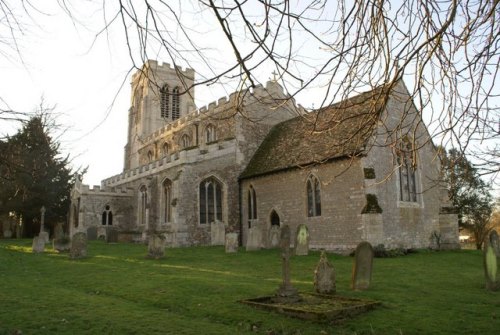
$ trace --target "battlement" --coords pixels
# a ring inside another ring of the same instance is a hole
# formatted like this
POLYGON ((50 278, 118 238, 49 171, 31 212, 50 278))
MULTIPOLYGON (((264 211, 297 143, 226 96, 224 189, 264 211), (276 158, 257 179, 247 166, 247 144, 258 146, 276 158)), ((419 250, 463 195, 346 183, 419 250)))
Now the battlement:
POLYGON ((93 185, 92 188, 88 185, 79 183, 80 184, 75 184, 75 188, 80 194, 91 195, 95 195, 110 196, 108 195, 117 196, 133 196, 133 190, 129 188, 123 187, 110 189, 112 188, 102 187, 98 185, 93 185))
POLYGON ((178 151, 154 161, 148 163, 126 171, 101 181, 101 188, 106 189, 118 184, 122 184, 130 181, 150 175, 171 167, 187 163, 199 162, 200 160, 223 156, 229 154, 233 154, 236 146, 236 140, 233 138, 229 138, 210 144, 203 148, 196 146, 178 151))
MULTIPOLYGON (((217 115, 217 114, 230 109, 237 103, 241 103, 240 98, 248 99, 249 97, 247 93, 250 93, 250 97, 257 97, 258 99, 271 96, 290 97, 285 94, 282 87, 277 82, 267 82, 265 87, 261 84, 257 85, 253 88, 251 88, 240 91, 233 92, 229 96, 225 96, 207 104, 168 124, 155 131, 144 139, 144 143, 149 143, 169 132, 179 130, 192 123, 199 121, 201 116, 206 117, 217 115)), ((299 104, 295 106, 300 110, 303 110, 299 104)))
POLYGON ((180 66, 176 66, 172 67, 169 63, 165 63, 159 62, 155 60, 147 60, 145 64, 143 65, 142 69, 138 71, 132 75, 132 81, 135 81, 137 77, 143 75, 150 70, 154 72, 171 72, 172 74, 179 75, 179 74, 188 78, 194 78, 195 74, 194 70, 190 68, 186 68, 184 69, 180 66))

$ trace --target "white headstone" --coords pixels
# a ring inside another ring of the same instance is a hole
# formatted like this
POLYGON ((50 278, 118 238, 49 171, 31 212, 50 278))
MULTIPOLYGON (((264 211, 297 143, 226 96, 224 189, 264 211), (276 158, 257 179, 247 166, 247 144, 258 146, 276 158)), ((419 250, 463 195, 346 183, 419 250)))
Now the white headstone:
POLYGON ((248 229, 248 235, 246 243, 246 250, 249 251, 261 250, 262 240, 262 232, 260 228, 258 227, 253 227, 248 229))
POLYGON ((224 245, 225 243, 225 226, 223 222, 218 221, 211 224, 211 245, 224 245))

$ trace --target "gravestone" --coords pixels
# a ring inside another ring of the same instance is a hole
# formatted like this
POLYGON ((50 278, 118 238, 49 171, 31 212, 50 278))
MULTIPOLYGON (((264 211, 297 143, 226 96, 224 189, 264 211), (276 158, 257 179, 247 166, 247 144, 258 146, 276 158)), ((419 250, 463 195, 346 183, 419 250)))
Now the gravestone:
POLYGON ((281 252, 282 262, 282 283, 276 293, 275 297, 272 298, 274 302, 284 303, 288 303, 297 302, 301 300, 297 290, 293 287, 291 283, 290 266, 290 258, 292 253, 290 247, 291 237, 290 226, 286 225, 281 228, 280 241, 281 252))
POLYGON ((32 252, 35 253, 42 253, 44 252, 45 244, 45 239, 38 236, 33 239, 32 248, 32 252))
POLYGON ((107 227, 106 230, 106 242, 109 243, 117 243, 118 241, 118 231, 116 228, 112 227, 107 227))
POLYGON ((88 228, 87 229, 87 240, 91 241, 96 240, 97 240, 97 227, 93 226, 88 228))
POLYGON ((310 238, 308 229, 306 225, 304 224, 300 224, 297 229, 295 243, 295 255, 301 256, 304 255, 308 255, 309 246, 309 242, 310 238))
POLYGON ((69 257, 72 259, 79 259, 87 257, 87 237, 86 233, 82 232, 79 232, 74 234, 71 240, 71 245, 69 257))
POLYGON ((277 248, 279 247, 280 237, 280 227, 276 225, 272 225, 269 231, 269 247, 272 248, 277 248))
POLYGON ((253 227, 248 229, 248 234, 246 246, 246 251, 252 251, 259 250, 261 249, 262 241, 262 232, 260 228, 258 227, 253 227))
POLYGON ((62 236, 53 239, 53 249, 60 253, 65 252, 69 252, 71 247, 71 241, 69 237, 63 234, 62 236))
POLYGON ((3 237, 6 238, 11 238, 12 236, 12 231, 9 229, 5 229, 3 232, 3 237))
POLYGON ((211 224, 211 245, 215 246, 216 245, 224 245, 225 243, 225 226, 223 222, 218 221, 211 224))
POLYGON ((148 258, 150 258, 159 259, 164 257, 165 253, 166 238, 163 235, 159 234, 153 234, 149 236, 148 243, 148 258))
POLYGON ((314 288, 317 293, 322 294, 335 294, 336 290, 336 277, 334 268, 332 264, 328 261, 325 250, 321 252, 320 260, 314 272, 314 288))
POLYGON ((42 231, 40 232, 38 237, 45 243, 46 243, 50 242, 49 237, 49 233, 45 231, 42 231))
POLYGON ((63 226, 61 222, 59 222, 55 224, 54 231, 54 237, 53 235, 54 240, 60 239, 60 238, 64 237, 64 235, 63 226))
POLYGON ((357 290, 365 290, 369 288, 371 282, 373 262, 374 253, 371 244, 365 241, 359 244, 356 249, 353 267, 352 278, 352 289, 357 290))
POLYGON ((484 245, 483 261, 485 274, 486 284, 486 288, 491 291, 496 291, 500 289, 500 275, 498 272, 498 260, 500 251, 499 248, 499 240, 498 235, 496 231, 492 231, 485 240, 484 245))
POLYGON ((236 233, 227 233, 225 237, 225 252, 228 253, 236 253, 238 250, 238 234, 236 233))

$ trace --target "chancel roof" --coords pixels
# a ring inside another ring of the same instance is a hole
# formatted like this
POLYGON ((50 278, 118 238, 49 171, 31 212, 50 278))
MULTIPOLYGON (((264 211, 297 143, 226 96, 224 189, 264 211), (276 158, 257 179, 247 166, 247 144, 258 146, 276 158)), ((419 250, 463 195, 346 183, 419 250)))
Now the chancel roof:
POLYGON ((260 146, 241 175, 242 179, 280 171, 292 168, 322 163, 333 159, 358 155, 364 150, 373 133, 380 115, 386 104, 389 89, 385 86, 380 86, 371 91, 362 93, 356 96, 281 123, 273 127, 260 146))

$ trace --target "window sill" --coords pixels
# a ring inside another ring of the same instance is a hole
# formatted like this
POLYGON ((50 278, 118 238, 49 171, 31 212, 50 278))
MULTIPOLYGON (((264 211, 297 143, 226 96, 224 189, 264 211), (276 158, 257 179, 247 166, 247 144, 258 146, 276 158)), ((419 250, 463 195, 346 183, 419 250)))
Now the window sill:
POLYGON ((398 200, 397 203, 397 207, 400 208, 420 208, 422 207, 420 203, 419 202, 415 202, 403 201, 398 200))

